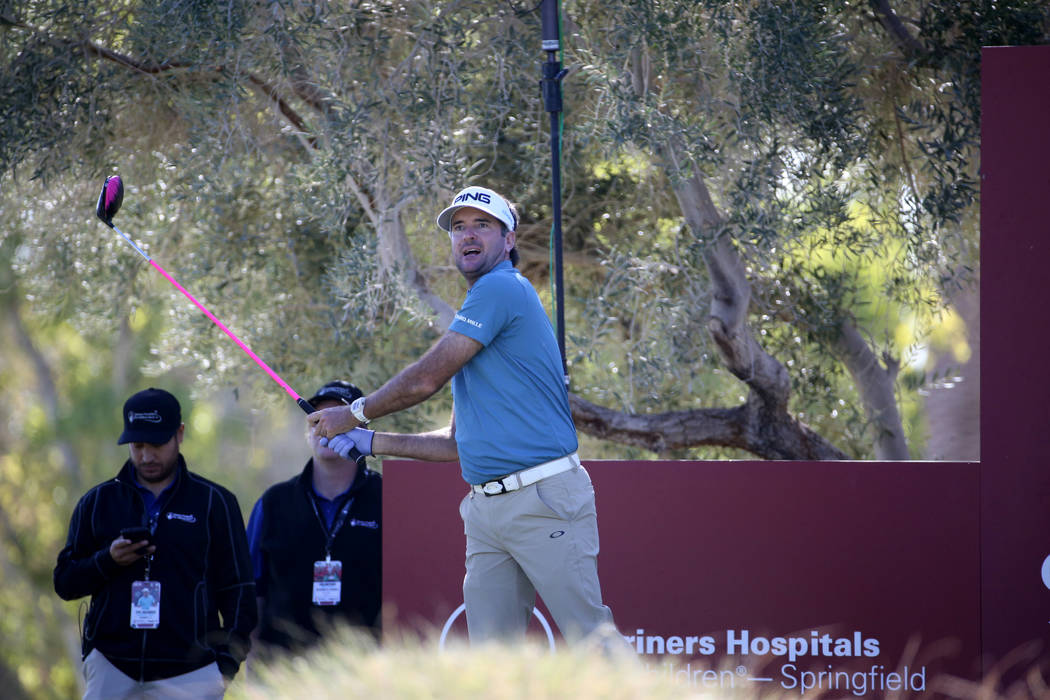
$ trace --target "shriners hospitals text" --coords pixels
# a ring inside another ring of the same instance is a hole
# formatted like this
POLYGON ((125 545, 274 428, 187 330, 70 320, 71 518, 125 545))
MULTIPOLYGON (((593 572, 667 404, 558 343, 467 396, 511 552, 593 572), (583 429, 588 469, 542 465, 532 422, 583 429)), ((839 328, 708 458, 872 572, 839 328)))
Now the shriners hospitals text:
POLYGON ((854 631, 849 637, 839 637, 813 630, 806 636, 785 636, 769 637, 753 635, 749 630, 726 630, 724 647, 720 650, 714 636, 645 635, 645 629, 638 629, 634 635, 624 635, 627 641, 638 654, 703 656, 722 654, 738 656, 757 655, 787 656, 790 662, 802 657, 877 657, 880 650, 879 639, 867 638, 859 631, 854 631))

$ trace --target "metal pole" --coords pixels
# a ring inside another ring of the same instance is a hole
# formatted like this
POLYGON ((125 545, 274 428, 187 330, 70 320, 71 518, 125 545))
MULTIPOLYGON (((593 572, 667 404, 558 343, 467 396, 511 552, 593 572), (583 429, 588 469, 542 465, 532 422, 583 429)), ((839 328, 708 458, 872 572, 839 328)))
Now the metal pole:
POLYGON ((565 384, 569 384, 566 358, 564 309, 561 192, 560 153, 560 115, 562 111, 561 81, 567 72, 563 70, 557 55, 560 48, 560 24, 558 0, 543 0, 541 8, 542 30, 542 49, 546 52, 547 60, 542 65, 542 92, 546 110, 550 115, 552 205, 555 289, 556 328, 565 384))

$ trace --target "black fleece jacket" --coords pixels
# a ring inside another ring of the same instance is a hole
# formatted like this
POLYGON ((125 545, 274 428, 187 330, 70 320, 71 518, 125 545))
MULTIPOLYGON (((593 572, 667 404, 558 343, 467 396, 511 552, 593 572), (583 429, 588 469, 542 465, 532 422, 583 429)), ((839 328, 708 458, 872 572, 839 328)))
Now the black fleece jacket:
POLYGON ((341 595, 339 605, 319 606, 312 604, 313 563, 325 559, 328 531, 313 503, 313 462, 312 457, 300 475, 270 487, 262 496, 253 515, 256 540, 249 545, 256 548, 262 571, 257 583, 257 593, 262 600, 258 640, 265 645, 297 650, 315 643, 332 624, 345 623, 366 629, 379 637, 382 586, 381 553, 381 476, 366 467, 364 458, 360 458, 357 475, 339 506, 347 508, 345 517, 336 516, 337 531, 330 541, 330 558, 342 562, 341 595))
POLYGON ((54 573, 54 588, 62 599, 71 600, 90 595, 92 600, 83 626, 82 655, 96 649, 125 674, 143 682, 190 672, 215 661, 226 679, 234 677, 250 646, 249 636, 257 621, 254 581, 241 511, 232 492, 189 471, 180 454, 176 480, 161 497, 160 515, 150 541, 157 547, 150 564, 150 580, 161 583, 160 620, 158 629, 132 629, 130 623, 132 582, 145 578, 146 558, 120 567, 110 556, 109 547, 122 528, 147 524, 144 499, 135 486, 134 467, 128 460, 116 477, 92 488, 80 499, 72 515, 66 546, 59 554, 54 573))

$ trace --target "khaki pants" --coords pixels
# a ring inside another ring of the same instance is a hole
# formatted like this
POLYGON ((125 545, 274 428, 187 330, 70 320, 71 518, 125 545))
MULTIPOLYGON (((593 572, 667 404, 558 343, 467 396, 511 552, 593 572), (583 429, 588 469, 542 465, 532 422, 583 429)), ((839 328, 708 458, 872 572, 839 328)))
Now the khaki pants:
POLYGON ((173 677, 140 683, 125 674, 117 668, 95 648, 85 658, 83 668, 86 685, 84 700, 221 700, 225 691, 224 680, 215 662, 194 671, 173 677))
POLYGON ((490 497, 471 491, 459 505, 466 533, 466 572, 463 589, 469 635, 472 643, 494 639, 513 641, 523 639, 538 591, 565 639, 573 643, 601 630, 606 634, 612 627, 612 612, 603 604, 597 570, 599 543, 593 486, 584 467, 578 467, 514 491, 490 497))

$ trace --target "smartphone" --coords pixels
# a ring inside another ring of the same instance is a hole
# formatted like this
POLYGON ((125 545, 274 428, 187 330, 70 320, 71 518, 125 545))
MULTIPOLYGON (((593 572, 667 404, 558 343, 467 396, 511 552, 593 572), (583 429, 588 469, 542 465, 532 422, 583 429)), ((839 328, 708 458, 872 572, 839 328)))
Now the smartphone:
POLYGON ((143 526, 136 526, 121 529, 120 534, 122 537, 132 542, 137 542, 150 539, 150 533, 147 527, 143 526))

